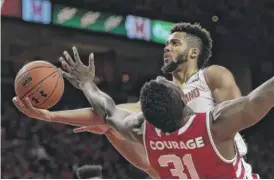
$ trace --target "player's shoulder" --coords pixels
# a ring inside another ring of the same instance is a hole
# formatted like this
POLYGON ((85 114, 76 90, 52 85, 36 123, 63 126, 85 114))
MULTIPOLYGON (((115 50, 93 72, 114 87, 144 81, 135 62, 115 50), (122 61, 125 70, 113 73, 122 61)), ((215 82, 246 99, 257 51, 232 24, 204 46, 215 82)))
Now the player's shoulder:
POLYGON ((210 65, 212 66, 209 66, 205 69, 205 73, 208 75, 216 76, 216 74, 227 73, 231 73, 231 71, 226 68, 226 67, 218 65, 210 65))
POLYGON ((234 78, 232 72, 225 67, 217 65, 212 65, 206 68, 204 73, 206 81, 210 87, 214 87, 217 86, 225 81, 233 80, 234 82, 234 78))

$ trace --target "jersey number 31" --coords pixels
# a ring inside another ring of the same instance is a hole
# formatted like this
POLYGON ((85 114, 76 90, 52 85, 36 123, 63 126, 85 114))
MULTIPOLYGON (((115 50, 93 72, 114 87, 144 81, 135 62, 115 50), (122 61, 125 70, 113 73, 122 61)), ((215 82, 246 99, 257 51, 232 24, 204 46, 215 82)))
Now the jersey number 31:
POLYGON ((191 154, 186 154, 182 159, 179 157, 173 154, 169 154, 171 155, 163 155, 159 157, 158 161, 160 166, 163 167, 168 167, 169 162, 170 163, 173 163, 174 167, 174 169, 170 169, 171 175, 177 177, 180 179, 190 179, 188 178, 195 179, 199 179, 199 177, 193 163, 191 154), (185 169, 183 168, 186 167, 188 172, 189 172, 190 177, 187 177, 187 174, 184 173, 185 169))

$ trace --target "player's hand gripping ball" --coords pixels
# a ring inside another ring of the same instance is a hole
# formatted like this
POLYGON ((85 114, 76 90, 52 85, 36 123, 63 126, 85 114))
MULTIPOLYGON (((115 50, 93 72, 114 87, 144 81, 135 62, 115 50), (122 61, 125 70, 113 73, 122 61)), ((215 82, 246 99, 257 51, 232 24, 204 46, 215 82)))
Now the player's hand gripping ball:
POLYGON ((33 106, 39 108, 43 109, 47 109, 55 105, 61 98, 63 94, 64 88, 64 81, 62 75, 58 69, 52 64, 48 62, 44 61, 34 61, 27 64, 21 68, 17 75, 14 83, 16 95, 20 99, 27 97, 29 98, 33 106))

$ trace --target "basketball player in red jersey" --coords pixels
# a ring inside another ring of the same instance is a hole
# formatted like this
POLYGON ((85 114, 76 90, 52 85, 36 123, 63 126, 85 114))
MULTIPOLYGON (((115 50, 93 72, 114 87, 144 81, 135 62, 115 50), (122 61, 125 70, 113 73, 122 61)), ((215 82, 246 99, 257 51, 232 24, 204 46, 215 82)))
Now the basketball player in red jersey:
POLYGON ((262 119, 274 105, 274 77, 253 91, 247 96, 233 100, 222 102, 208 112, 195 114, 185 103, 183 99, 184 94, 180 88, 172 82, 160 77, 144 85, 141 91, 140 100, 142 112, 134 113, 125 109, 116 107, 113 99, 101 91, 93 82, 95 71, 93 56, 91 54, 89 66, 85 66, 78 57, 75 63, 67 59, 67 72, 62 71, 64 77, 68 79, 74 86, 82 90, 84 94, 93 107, 98 116, 104 119, 108 125, 112 127, 130 142, 137 143, 145 147, 149 163, 161 178, 232 178, 248 178, 236 144, 234 138, 237 132, 253 125, 262 119))
POLYGON ((161 79, 145 84, 141 91, 141 101, 142 113, 132 118, 126 118, 134 124, 129 126, 132 131, 131 135, 144 144, 150 164, 159 174, 161 178, 179 178, 181 179, 192 178, 196 179, 201 178, 205 179, 210 178, 219 179, 230 178, 228 179, 237 178, 241 179, 248 178, 236 144, 234 138, 237 132, 253 125, 262 119, 274 105, 274 77, 273 77, 248 95, 237 99, 223 102, 216 106, 206 113, 199 113, 195 114, 180 98, 183 94, 178 87, 165 79, 161 79), (143 128, 143 132, 142 136, 138 134, 137 127, 143 128), (137 139, 138 135, 144 138, 142 139, 137 139), (135 124, 132 122, 140 122, 135 124))

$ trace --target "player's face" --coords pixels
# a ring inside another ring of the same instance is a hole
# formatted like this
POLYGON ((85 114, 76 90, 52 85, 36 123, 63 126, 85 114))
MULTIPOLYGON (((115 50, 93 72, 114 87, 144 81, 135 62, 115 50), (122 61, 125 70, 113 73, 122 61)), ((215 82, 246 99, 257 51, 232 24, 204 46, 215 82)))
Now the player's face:
MULTIPOLYGON (((169 65, 173 62, 178 63, 178 65, 187 61, 188 51, 188 47, 187 42, 185 39, 186 33, 182 32, 176 32, 172 34, 171 34, 168 40, 164 49, 164 58, 163 56, 164 62, 164 66, 168 66, 169 65)), ((172 71, 174 71, 173 69, 172 71)))

